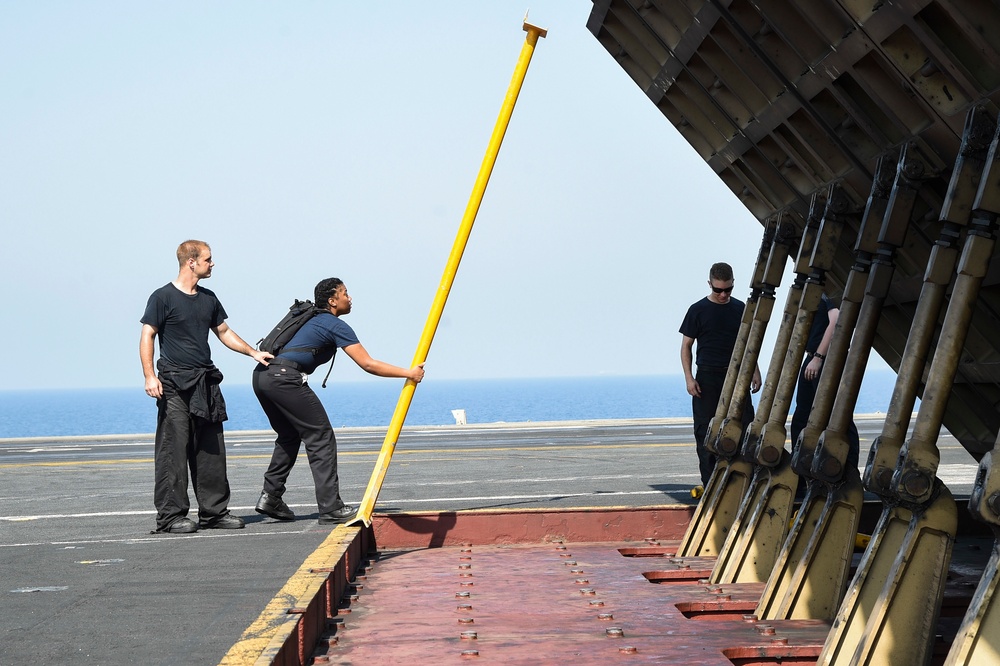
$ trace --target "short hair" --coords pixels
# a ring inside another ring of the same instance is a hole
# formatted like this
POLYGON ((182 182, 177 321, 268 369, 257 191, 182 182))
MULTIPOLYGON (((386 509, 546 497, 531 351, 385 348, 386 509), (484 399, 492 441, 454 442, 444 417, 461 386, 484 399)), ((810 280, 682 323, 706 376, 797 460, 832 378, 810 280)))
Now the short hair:
POLYGON ((712 265, 709 274, 710 280, 730 281, 734 280, 732 267, 728 263, 720 262, 712 265))
POLYGON ((314 301, 315 305, 322 308, 327 306, 329 298, 334 295, 339 288, 345 283, 338 278, 332 277, 320 281, 314 288, 314 301))
POLYGON ((206 242, 198 240, 187 240, 179 245, 176 253, 179 265, 183 266, 187 261, 192 259, 197 260, 200 255, 203 248, 209 247, 206 242))

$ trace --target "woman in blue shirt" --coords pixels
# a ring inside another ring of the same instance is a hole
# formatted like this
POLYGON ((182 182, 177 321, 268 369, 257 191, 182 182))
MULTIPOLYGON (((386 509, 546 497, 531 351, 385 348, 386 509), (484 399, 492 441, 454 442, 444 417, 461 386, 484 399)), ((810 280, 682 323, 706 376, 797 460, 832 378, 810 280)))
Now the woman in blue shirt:
POLYGON ((352 301, 343 282, 337 278, 328 278, 318 283, 314 290, 314 302, 325 311, 314 316, 300 328, 268 366, 258 365, 253 374, 253 389, 277 436, 271 461, 264 477, 263 491, 255 508, 257 512, 279 520, 294 520, 295 516, 282 499, 287 478, 295 462, 300 446, 304 444, 314 481, 319 513, 319 524, 342 523, 354 514, 355 509, 345 504, 340 495, 336 456, 336 440, 328 415, 319 399, 308 384, 308 376, 320 365, 332 359, 340 347, 362 369, 377 376, 410 379, 418 383, 424 378, 423 363, 408 369, 374 359, 362 345, 351 327, 339 318, 351 312, 352 301))

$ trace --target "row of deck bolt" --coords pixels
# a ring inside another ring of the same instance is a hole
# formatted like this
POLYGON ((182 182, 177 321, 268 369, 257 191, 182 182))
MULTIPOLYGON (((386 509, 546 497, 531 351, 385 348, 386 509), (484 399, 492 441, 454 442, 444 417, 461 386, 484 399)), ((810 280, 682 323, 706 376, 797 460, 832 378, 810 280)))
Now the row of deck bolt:
MULTIPOLYGON (((461 578, 472 578, 472 543, 463 543, 460 558, 459 570, 461 578)), ((367 575, 358 575, 349 591, 348 599, 353 602, 359 600, 358 590, 363 589, 367 575)), ((624 632, 621 627, 613 626, 607 628, 605 634, 610 638, 624 638, 624 632)), ((772 625, 760 624, 755 628, 762 636, 775 636, 775 630, 772 625)), ((335 635, 320 639, 320 646, 327 648, 338 645, 338 639, 335 635)), ((460 633, 460 640, 478 640, 478 632, 466 630, 460 633)), ((560 552, 566 566, 577 567, 577 563, 569 552, 560 552)), ((343 620, 331 619, 327 629, 344 629, 343 620)), ((460 591, 454 595, 458 600, 471 601, 471 591, 460 591)), ((638 649, 634 646, 621 646, 618 651, 623 654, 636 654, 638 649)), ((467 613, 473 610, 472 604, 462 603, 457 606, 456 610, 461 613, 467 613)), ((461 657, 478 657, 480 651, 473 649, 461 651, 461 657)), ((460 625, 466 626, 474 624, 474 618, 462 616, 457 620, 460 625)), ((315 655, 312 663, 328 663, 330 659, 329 655, 315 655)), ((580 591, 582 595, 592 596, 597 594, 593 587, 581 587, 580 591)), ((609 621, 614 619, 612 613, 598 613, 598 620, 609 621)), ((593 608, 604 607, 604 601, 594 599, 588 603, 593 608)), ((722 588, 716 587, 709 590, 723 598, 731 598, 731 595, 722 595, 722 588)), ((557 551, 567 551, 563 541, 554 541, 557 551)), ((744 615, 744 621, 754 623, 759 619, 754 615, 744 615)), ((774 637, 771 642, 786 644, 789 639, 782 637, 774 637)), ((574 581, 579 585, 589 585, 589 580, 585 578, 578 578, 574 581)), ((337 615, 346 615, 351 612, 351 608, 340 608, 337 615)), ((575 575, 585 574, 582 568, 574 568, 569 571, 575 575)), ((474 585, 472 581, 460 581, 461 587, 470 587, 474 585)), ((657 540, 647 538, 645 542, 658 546, 657 540)), ((373 568, 369 563, 364 569, 366 574, 371 572, 373 568)), ((289 613, 304 612, 298 608, 289 609, 289 613)))
MULTIPOLYGON (((580 576, 586 572, 579 567, 577 562, 568 551, 564 540, 554 540, 555 548, 559 553, 559 557, 563 559, 563 565, 573 567, 569 573, 580 576)), ((624 630, 620 627, 613 626, 606 628, 605 634, 610 638, 624 638, 624 630)), ((621 646, 618 651, 623 654, 636 654, 638 649, 634 646, 621 646)), ((585 596, 596 596, 596 590, 591 587, 580 587, 579 592, 585 596)), ((614 619, 612 613, 599 613, 597 618, 602 621, 610 621, 614 619)), ((600 608, 604 606, 604 601, 594 599, 588 602, 591 608, 600 608)), ((589 578, 579 577, 574 580, 577 585, 589 585, 589 578)))
MULTIPOLYGON (((460 551, 459 578, 468 579, 473 577, 472 571, 472 543, 463 543, 460 551)), ((471 630, 467 630, 460 633, 460 640, 478 640, 478 632, 471 630)), ((457 606, 456 611, 464 614, 473 611, 473 605, 469 603, 461 603, 457 606)), ((474 624, 474 617, 464 615, 458 619, 458 625, 467 626, 474 624)), ((465 658, 479 657, 479 651, 475 649, 466 649, 461 652, 461 656, 465 658)), ((471 601, 471 591, 460 591, 455 594, 456 598, 462 601, 471 601)), ((474 583, 470 580, 461 580, 459 584, 462 587, 473 587, 474 583)))
MULTIPOLYGON (((339 645, 338 633, 344 630, 346 626, 341 616, 346 616, 352 612, 350 607, 338 607, 336 618, 327 618, 326 630, 335 634, 322 636, 318 640, 318 648, 328 650, 339 645)), ((360 599, 359 591, 364 589, 364 585, 367 580, 367 574, 372 572, 373 567, 370 559, 364 566, 364 574, 356 575, 353 581, 348 585, 346 597, 350 603, 356 602, 360 599)), ((329 663, 331 658, 329 654, 318 654, 313 656, 312 664, 329 663)), ((289 609, 290 614, 296 609, 289 609)))

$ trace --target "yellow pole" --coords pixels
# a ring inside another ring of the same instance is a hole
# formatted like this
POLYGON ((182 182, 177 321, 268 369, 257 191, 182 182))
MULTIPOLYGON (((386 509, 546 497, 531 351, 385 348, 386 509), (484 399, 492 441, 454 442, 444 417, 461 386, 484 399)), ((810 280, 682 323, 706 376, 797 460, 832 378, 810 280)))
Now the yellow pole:
MULTIPOLYGON (((547 31, 524 22, 523 29, 528 33, 518 61, 472 192, 417 348, 412 365, 416 365, 425 362, 469 237, 526 73, 538 38, 546 36, 547 31)), ((409 408, 416 385, 412 380, 406 380, 395 409, 377 461, 356 516, 349 524, 353 525, 362 522, 368 527, 371 523, 371 516, 385 477, 400 432, 409 408)))

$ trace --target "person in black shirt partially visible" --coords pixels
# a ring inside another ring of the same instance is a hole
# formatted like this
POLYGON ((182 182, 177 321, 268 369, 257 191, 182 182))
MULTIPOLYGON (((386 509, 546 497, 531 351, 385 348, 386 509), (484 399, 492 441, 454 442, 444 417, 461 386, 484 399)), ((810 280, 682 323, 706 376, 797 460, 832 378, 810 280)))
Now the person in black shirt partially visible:
MULTIPOLYGON (((710 294, 689 307, 679 330, 682 335, 681 360, 688 392, 691 396, 695 439, 702 485, 707 484, 718 457, 705 449, 705 440, 710 421, 714 417, 735 345, 745 306, 743 302, 731 296, 734 284, 731 265, 719 262, 711 267, 709 275, 710 294), (692 360, 696 360, 697 374, 692 371, 692 360)), ((748 394, 739 398, 745 401, 742 417, 744 428, 754 420, 754 410, 748 394)), ((750 390, 755 393, 761 389, 761 377, 759 368, 755 368, 750 390)))
MULTIPOLYGON (((797 447, 800 434, 807 424, 816 394, 821 374, 839 317, 839 309, 824 292, 815 314, 805 348, 805 358, 801 367, 797 383, 795 398, 795 406, 790 425, 790 435, 793 453, 797 447)), ((856 426, 852 420, 847 435, 849 450, 845 464, 849 467, 858 467, 860 451, 860 437, 856 426)), ((799 495, 804 494, 804 484, 799 483, 799 495)))
POLYGON ((272 354, 256 351, 226 325, 227 314, 215 294, 199 285, 199 281, 211 277, 213 264, 210 247, 202 241, 188 240, 177 248, 179 271, 177 279, 152 292, 141 320, 140 358, 145 379, 145 392, 157 401, 157 422, 154 455, 154 504, 157 510, 156 532, 191 533, 200 529, 237 529, 245 527, 243 519, 229 513, 230 489, 226 469, 223 423, 227 418, 225 404, 219 385, 223 376, 212 362, 207 333, 211 330, 225 346, 265 364, 272 354), (199 523, 189 520, 188 467, 199 508, 199 523), (153 357, 154 340, 159 337, 160 354, 154 371, 153 357))

